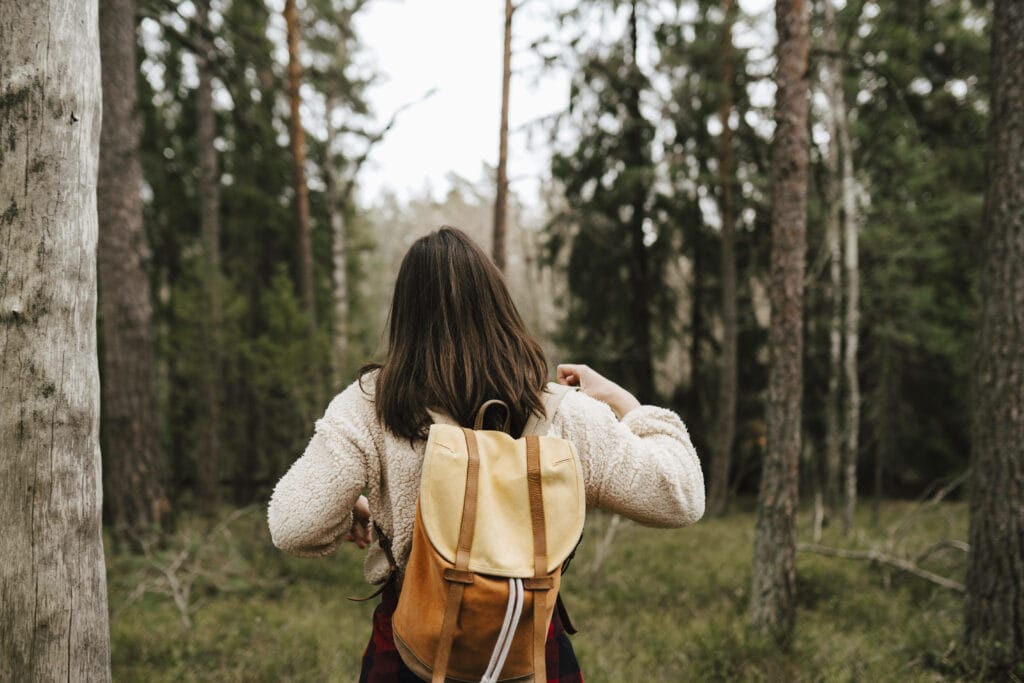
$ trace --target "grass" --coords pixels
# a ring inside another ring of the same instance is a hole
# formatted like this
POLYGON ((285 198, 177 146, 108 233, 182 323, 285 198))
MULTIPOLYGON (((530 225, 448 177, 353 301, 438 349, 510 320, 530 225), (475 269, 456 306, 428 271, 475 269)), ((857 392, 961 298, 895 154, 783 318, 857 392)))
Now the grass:
MULTIPOLYGON (((958 640, 962 624, 962 596, 915 577, 864 562, 800 553, 797 559, 797 626, 789 653, 750 631, 746 625, 755 516, 752 501, 741 501, 739 510, 722 519, 709 519, 685 530, 651 530, 624 520, 600 569, 594 572, 594 558, 610 520, 604 513, 591 513, 583 542, 563 585, 565 600, 580 632, 572 640, 588 681, 953 681, 960 679, 958 640)), ((211 534, 200 519, 186 519, 166 547, 147 558, 119 555, 108 558, 114 681, 354 681, 357 676, 375 602, 351 603, 345 596, 367 594, 358 550, 350 546, 328 559, 306 560, 285 556, 270 545, 262 511, 255 507, 224 521, 211 534), (192 581, 190 627, 165 591, 169 581, 156 567, 169 565, 185 549, 191 550, 178 575, 192 581), (140 596, 140 583, 151 589, 140 596)), ((836 528, 825 528, 823 545, 866 548, 890 539, 891 550, 912 556, 938 540, 966 538, 966 506, 948 502, 917 515, 896 534, 891 531, 914 508, 910 502, 884 503, 878 525, 872 525, 866 510, 854 537, 845 539, 836 528)), ((965 564, 962 551, 944 548, 926 560, 926 568, 962 582, 965 564)), ((800 515, 800 540, 810 541, 810 514, 800 515)))

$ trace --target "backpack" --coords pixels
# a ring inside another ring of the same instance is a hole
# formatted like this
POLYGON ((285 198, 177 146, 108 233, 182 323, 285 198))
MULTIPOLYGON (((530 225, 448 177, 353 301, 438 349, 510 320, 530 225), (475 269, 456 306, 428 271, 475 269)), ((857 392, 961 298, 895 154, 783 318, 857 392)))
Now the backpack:
POLYGON ((447 681, 520 682, 546 682, 545 653, 548 628, 557 602, 561 574, 581 538, 585 514, 584 480, 577 451, 569 441, 545 435, 558 404, 569 388, 552 383, 545 392, 545 419, 532 415, 521 438, 510 437, 507 414, 503 431, 481 429, 486 410, 502 401, 487 401, 479 410, 472 430, 438 420, 431 426, 425 451, 411 550, 393 620, 394 642, 406 666, 424 680, 440 683, 447 681))

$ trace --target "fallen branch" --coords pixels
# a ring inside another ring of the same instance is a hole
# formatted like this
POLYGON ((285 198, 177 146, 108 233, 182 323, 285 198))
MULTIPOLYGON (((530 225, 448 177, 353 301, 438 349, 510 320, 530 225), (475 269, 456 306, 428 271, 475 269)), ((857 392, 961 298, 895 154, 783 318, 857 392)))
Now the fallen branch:
POLYGON ((962 593, 966 590, 964 585, 956 581, 929 571, 922 568, 910 561, 902 558, 890 556, 876 550, 848 550, 812 544, 798 544, 797 550, 803 552, 809 552, 822 555, 847 559, 873 561, 893 567, 914 575, 948 589, 962 593))

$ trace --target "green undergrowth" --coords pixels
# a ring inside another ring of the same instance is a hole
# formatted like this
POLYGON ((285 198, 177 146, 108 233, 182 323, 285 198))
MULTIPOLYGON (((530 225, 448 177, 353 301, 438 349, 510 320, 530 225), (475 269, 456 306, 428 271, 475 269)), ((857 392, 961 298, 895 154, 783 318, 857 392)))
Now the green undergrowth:
MULTIPOLYGON (((797 626, 788 652, 746 627, 755 516, 751 501, 740 501, 738 512, 682 530, 652 530, 622 519, 599 566, 596 560, 611 523, 609 514, 591 513, 583 542, 563 584, 566 603, 580 632, 572 639, 588 681, 963 681, 960 665, 961 594, 879 564, 799 552, 797 559, 797 626)), ((268 539, 262 509, 225 512, 218 520, 186 519, 163 547, 141 555, 108 556, 114 681, 355 681, 375 602, 355 603, 345 598, 370 592, 362 580, 360 552, 351 546, 326 559, 294 559, 275 550, 268 539), (188 626, 168 587, 177 581, 180 606, 188 605, 188 626)), ((920 567, 962 582, 966 561, 960 548, 931 546, 942 539, 966 539, 966 508, 960 502, 922 508, 909 503, 884 503, 878 524, 864 510, 856 532, 847 538, 835 527, 825 528, 820 544, 833 548, 880 549, 888 554, 920 560, 920 567)), ((800 542, 810 542, 810 514, 800 515, 800 542)))

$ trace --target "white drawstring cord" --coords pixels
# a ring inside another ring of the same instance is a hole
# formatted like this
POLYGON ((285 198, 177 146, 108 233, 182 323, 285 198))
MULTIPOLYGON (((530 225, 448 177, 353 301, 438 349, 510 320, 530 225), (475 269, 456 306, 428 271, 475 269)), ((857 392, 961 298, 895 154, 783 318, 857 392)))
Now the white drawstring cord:
POLYGON ((501 629, 498 636, 487 668, 481 680, 481 683, 491 683, 494 669, 507 634, 509 625, 514 608, 515 596, 515 586, 514 579, 509 579, 509 594, 506 611, 501 629))
POLYGON ((497 679, 501 672, 511 648, 516 630, 522 614, 524 605, 524 589, 522 580, 517 578, 514 581, 516 592, 515 599, 514 612, 503 648, 491 678, 490 683, 496 683, 497 679))

